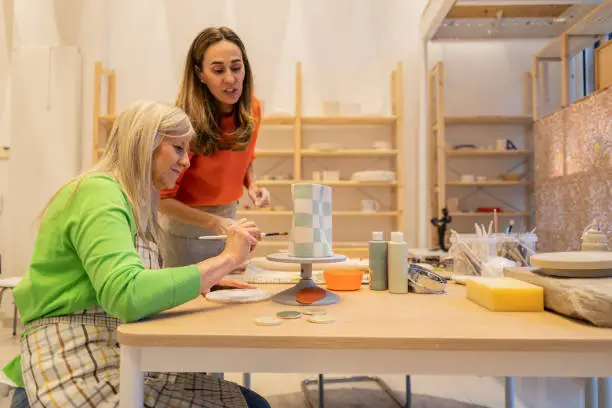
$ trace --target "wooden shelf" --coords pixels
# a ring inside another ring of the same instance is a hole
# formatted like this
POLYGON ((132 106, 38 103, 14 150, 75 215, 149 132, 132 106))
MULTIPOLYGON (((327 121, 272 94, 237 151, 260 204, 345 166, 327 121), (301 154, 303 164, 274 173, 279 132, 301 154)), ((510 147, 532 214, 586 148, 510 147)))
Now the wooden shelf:
MULTIPOLYGON (((333 211, 332 214, 334 216, 354 216, 377 217, 391 217, 398 216, 400 212, 394 211, 382 211, 374 212, 352 211, 333 211)), ((268 210, 239 210, 236 214, 247 216, 259 216, 263 215, 270 216, 292 216, 294 212, 285 210, 280 211, 268 210)))
POLYGON ((296 120, 295 116, 283 116, 281 115, 277 116, 271 115, 273 116, 264 116, 262 119, 262 124, 267 125, 294 125, 296 120))
POLYGON ((594 7, 593 2, 572 1, 542 2, 538 3, 559 3, 557 4, 527 4, 533 1, 472 1, 467 3, 455 0, 429 0, 421 16, 420 29, 422 37, 426 40, 463 40, 467 41, 476 40, 482 40, 487 41, 505 39, 546 39, 558 36, 565 29, 588 13, 594 7), (534 20, 540 24, 529 24, 534 20))
POLYGON ((381 156, 393 156, 397 155, 397 150, 369 149, 346 149, 329 151, 319 150, 313 150, 305 149, 301 151, 301 155, 309 157, 355 157, 372 156, 376 157, 381 156))
MULTIPOLYGON (((262 119, 262 124, 269 125, 294 125, 296 118, 293 116, 264 116, 262 119)), ((106 127, 110 129, 116 117, 115 115, 104 115, 99 117, 99 119, 106 127)))
POLYGON ((263 186, 289 186, 296 183, 314 183, 334 187, 388 187, 397 186, 400 184, 396 181, 390 182, 378 182, 374 181, 366 182, 361 182, 345 180, 339 181, 324 181, 302 180, 258 180, 256 184, 263 186))
POLYGON ((450 125, 515 125, 513 124, 522 125, 532 125, 532 117, 527 115, 477 115, 475 116, 446 116, 444 119, 445 124, 450 125))
POLYGON ((395 116, 305 116, 301 118, 302 123, 306 125, 379 125, 390 125, 395 123, 397 119, 395 116))
POLYGON ((116 120, 116 116, 114 115, 103 115, 105 116, 100 116, 100 118, 99 119, 106 132, 110 133, 111 130, 114 122, 116 120))
POLYGON ((530 184, 530 181, 524 180, 518 181, 499 181, 467 182, 462 182, 458 181, 452 182, 446 182, 447 186, 457 186, 461 187, 465 186, 469 187, 474 186, 480 186, 487 187, 485 186, 494 187, 513 186, 522 185, 526 185, 530 184))
MULTIPOLYGON (((585 16, 579 20, 564 33, 568 39, 568 47, 567 52, 570 56, 595 43, 601 35, 606 35, 612 31, 612 1, 607 0, 593 9, 585 16)), ((561 59, 564 53, 563 46, 564 36, 560 35, 552 41, 537 54, 537 58, 556 59, 561 59)))
MULTIPOLYGON (((490 212, 452 212, 448 214, 453 217, 493 217, 494 213, 490 212)), ((534 214, 527 212, 497 212, 498 217, 524 217, 531 216, 534 214)))
POLYGON ((451 150, 446 153, 447 157, 502 157, 506 156, 513 157, 527 156, 531 155, 531 152, 527 150, 514 150, 498 151, 494 150, 472 149, 461 149, 459 150, 451 150))

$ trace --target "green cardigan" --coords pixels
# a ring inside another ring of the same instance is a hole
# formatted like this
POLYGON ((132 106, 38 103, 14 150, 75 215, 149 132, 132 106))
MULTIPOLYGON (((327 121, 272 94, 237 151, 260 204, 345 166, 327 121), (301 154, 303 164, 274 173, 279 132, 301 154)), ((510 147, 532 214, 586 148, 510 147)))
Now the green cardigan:
MULTIPOLYGON (((13 294, 23 325, 45 317, 66 315, 100 304, 107 313, 125 322, 132 322, 182 304, 200 295, 200 272, 195 265, 154 270, 145 268, 135 247, 136 224, 127 196, 117 181, 109 176, 97 174, 88 176, 83 180, 74 194, 74 183, 69 184, 60 191, 47 210, 36 240, 29 269, 21 282, 14 289, 13 294)), ((17 385, 23 386, 20 360, 18 356, 2 370, 17 385)))

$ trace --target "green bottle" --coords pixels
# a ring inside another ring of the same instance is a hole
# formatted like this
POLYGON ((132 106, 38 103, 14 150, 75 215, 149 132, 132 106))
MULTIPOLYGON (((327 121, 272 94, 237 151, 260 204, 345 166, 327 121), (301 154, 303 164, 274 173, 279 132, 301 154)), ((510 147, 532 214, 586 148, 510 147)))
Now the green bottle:
POLYGON ((373 232, 372 240, 369 243, 369 260, 370 282, 370 290, 380 291, 387 290, 388 286, 387 267, 387 255, 388 247, 387 242, 383 241, 383 232, 373 232))

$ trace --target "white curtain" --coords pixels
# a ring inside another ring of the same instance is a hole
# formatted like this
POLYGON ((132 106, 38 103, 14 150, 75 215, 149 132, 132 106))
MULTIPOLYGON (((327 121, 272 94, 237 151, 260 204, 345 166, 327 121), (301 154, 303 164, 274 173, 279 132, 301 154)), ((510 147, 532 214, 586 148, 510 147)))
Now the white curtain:
POLYGON ((76 175, 80 168, 81 87, 82 62, 79 48, 71 46, 55 47, 36 47, 15 49, 12 54, 11 69, 11 157, 9 161, 9 176, 6 213, 10 213, 8 236, 8 249, 5 262, 8 276, 22 276, 28 268, 37 231, 36 218, 47 202, 57 189, 76 175))

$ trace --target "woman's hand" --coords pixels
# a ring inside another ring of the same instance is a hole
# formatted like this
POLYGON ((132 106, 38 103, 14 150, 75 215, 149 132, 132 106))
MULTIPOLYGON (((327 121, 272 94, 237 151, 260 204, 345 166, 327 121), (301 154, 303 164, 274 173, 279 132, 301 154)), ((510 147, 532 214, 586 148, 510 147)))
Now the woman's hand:
POLYGON ((217 219, 214 225, 213 226, 213 230, 216 234, 221 235, 226 235, 231 226, 236 224, 236 221, 234 219, 222 217, 217 217, 217 219))
POLYGON ((222 253, 218 256, 208 259, 197 264, 199 270, 201 275, 200 286, 200 292, 204 294, 208 293, 213 286, 221 281, 230 273, 235 270, 241 265, 245 263, 261 238, 261 232, 255 223, 245 219, 241 219, 229 228, 226 235, 225 247, 222 253))
POLYGON ((261 232, 254 222, 242 218, 228 229, 224 253, 231 255, 237 265, 243 264, 248 259, 250 254, 255 248, 258 242, 261 238, 261 232))
POLYGON ((257 287, 241 280, 233 279, 223 278, 216 283, 211 289, 211 291, 217 290, 232 289, 253 289, 257 287))
POLYGON ((270 203, 270 196, 269 192, 266 188, 262 188, 255 185, 249 188, 248 193, 249 196, 254 205, 259 208, 268 207, 270 203))

